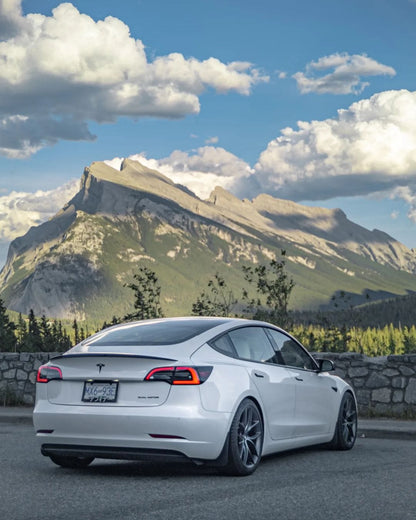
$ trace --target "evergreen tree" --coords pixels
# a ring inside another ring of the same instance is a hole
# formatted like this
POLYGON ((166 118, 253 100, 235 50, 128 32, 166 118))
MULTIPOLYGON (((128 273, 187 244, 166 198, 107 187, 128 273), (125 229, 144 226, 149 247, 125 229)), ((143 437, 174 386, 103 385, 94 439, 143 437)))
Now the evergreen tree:
POLYGON ((29 317, 28 326, 28 332, 26 340, 26 346, 29 351, 34 352, 38 352, 43 350, 43 343, 39 325, 32 309, 30 309, 28 319, 29 317))
POLYGON ((43 344, 43 350, 47 352, 53 352, 56 348, 55 343, 55 339, 53 333, 53 329, 46 319, 45 315, 42 315, 39 326, 43 344))
POLYGON ((0 299, 0 350, 7 352, 15 351, 17 346, 17 339, 15 333, 15 324, 9 320, 6 308, 4 305, 3 300, 0 299))
POLYGON ((137 283, 126 284, 126 286, 134 291, 135 297, 134 307, 135 311, 129 314, 125 315, 124 320, 128 321, 135 320, 140 320, 163 317, 163 313, 160 304, 160 295, 161 289, 158 283, 158 279, 153 271, 146 267, 140 267, 138 272, 133 276, 137 283))
POLYGON ((78 329, 78 325, 76 319, 74 319, 73 322, 72 327, 74 330, 74 343, 77 344, 81 341, 80 340, 78 329))
POLYGON ((18 322, 16 328, 17 343, 17 347, 20 351, 24 351, 27 350, 26 346, 26 342, 28 333, 28 329, 26 321, 23 318, 21 313, 19 313, 18 322))

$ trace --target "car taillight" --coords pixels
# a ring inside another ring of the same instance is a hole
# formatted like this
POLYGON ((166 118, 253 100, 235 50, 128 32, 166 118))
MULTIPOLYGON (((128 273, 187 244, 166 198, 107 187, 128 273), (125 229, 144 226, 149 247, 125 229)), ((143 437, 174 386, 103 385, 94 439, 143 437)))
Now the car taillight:
POLYGON ((177 366, 173 367, 159 367, 152 370, 145 376, 145 381, 164 381, 170 384, 177 385, 198 385, 203 383, 207 380, 211 373, 213 368, 212 366, 177 366))
POLYGON ((37 379, 35 380, 39 383, 46 383, 52 380, 62 379, 62 372, 60 368, 53 366, 46 365, 42 365, 38 370, 37 375, 37 379))

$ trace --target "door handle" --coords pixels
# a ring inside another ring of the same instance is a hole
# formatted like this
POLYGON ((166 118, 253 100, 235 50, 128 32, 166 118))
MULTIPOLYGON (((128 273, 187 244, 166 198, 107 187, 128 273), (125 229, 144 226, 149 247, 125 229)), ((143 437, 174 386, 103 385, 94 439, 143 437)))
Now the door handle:
POLYGON ((302 378, 298 376, 297 376, 294 378, 298 381, 303 381, 303 378, 302 378))
POLYGON ((259 378, 264 378, 264 374, 258 373, 259 372, 254 372, 254 375, 259 378))

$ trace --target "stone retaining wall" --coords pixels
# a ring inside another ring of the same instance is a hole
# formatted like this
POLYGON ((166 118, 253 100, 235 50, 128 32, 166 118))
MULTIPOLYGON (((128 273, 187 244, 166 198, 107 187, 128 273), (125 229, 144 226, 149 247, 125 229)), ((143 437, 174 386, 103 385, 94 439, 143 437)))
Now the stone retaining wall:
POLYGON ((359 407, 360 415, 376 415, 381 416, 416 417, 416 355, 394 355, 372 358, 361 354, 349 353, 340 354, 328 353, 316 353, 316 357, 330 359, 335 362, 336 369, 335 373, 351 384, 355 390, 359 407))
MULTIPOLYGON (((339 354, 329 353, 317 353, 316 357, 334 360, 336 367, 335 373, 349 382, 355 389, 359 406, 360 413, 364 415, 370 414, 403 417, 416 415, 416 355, 392 356, 372 358, 360 354, 350 353, 339 354)), ((0 406, 4 404, 6 399, 13 395, 18 402, 30 405, 34 404, 36 374, 38 368, 58 353, 0 353, 0 406)))
POLYGON ((17 403, 30 405, 34 404, 36 376, 38 368, 52 357, 60 354, 56 353, 4 353, 0 352, 0 406, 8 405, 17 403))

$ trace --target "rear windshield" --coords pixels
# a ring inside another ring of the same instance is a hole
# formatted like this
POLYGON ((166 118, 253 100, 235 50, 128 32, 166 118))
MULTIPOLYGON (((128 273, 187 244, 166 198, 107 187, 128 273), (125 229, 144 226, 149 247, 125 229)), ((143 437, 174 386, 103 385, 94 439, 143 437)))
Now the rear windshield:
POLYGON ((165 345, 181 343, 210 329, 226 322, 226 320, 217 319, 209 320, 197 320, 177 320, 146 323, 136 323, 112 330, 105 331, 99 336, 86 341, 83 345, 93 346, 122 346, 165 345))

